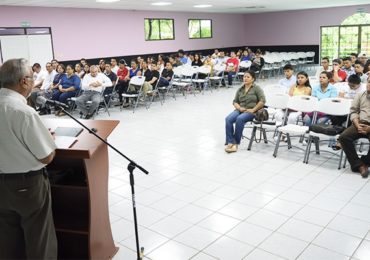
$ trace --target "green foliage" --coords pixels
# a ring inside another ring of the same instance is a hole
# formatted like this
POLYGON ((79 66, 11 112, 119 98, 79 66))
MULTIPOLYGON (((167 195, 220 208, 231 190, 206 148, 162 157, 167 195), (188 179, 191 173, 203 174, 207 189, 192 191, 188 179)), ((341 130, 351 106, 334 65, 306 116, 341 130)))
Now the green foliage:
POLYGON ((370 14, 368 13, 357 13, 348 17, 343 21, 341 25, 363 25, 370 24, 370 14))
POLYGON ((193 20, 189 20, 188 28, 189 34, 189 38, 211 38, 212 36, 212 31, 211 20, 207 20, 191 19, 193 20))
POLYGON ((144 20, 145 28, 145 40, 169 40, 174 39, 173 23, 173 19, 146 19, 144 20))

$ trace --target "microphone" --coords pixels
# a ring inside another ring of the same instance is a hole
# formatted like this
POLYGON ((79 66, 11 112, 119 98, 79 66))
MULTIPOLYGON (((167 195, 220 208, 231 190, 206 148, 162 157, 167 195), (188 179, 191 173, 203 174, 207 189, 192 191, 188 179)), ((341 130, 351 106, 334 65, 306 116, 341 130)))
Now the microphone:
POLYGON ((65 109, 67 109, 70 107, 66 104, 55 100, 46 99, 46 98, 42 96, 38 96, 36 100, 37 102, 38 103, 44 105, 42 106, 47 105, 49 105, 59 107, 61 107, 65 109))

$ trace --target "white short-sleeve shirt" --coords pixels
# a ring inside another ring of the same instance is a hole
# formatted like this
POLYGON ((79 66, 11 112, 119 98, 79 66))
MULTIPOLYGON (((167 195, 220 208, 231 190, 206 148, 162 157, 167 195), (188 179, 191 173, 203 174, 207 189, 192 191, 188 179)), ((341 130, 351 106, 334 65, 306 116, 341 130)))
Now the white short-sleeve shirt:
POLYGON ((0 91, 0 173, 22 173, 30 171, 38 170, 45 166, 37 159, 43 159, 52 153, 56 147, 53 139, 47 128, 45 127, 36 111, 27 105, 25 97, 15 91, 3 87, 0 91))

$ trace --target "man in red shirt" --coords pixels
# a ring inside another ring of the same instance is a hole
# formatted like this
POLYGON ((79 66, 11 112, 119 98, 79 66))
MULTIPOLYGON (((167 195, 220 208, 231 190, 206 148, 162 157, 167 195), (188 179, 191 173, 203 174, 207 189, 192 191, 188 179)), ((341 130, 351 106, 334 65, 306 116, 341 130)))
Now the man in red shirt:
POLYGON ((236 56, 235 52, 233 50, 230 55, 231 56, 226 62, 227 68, 226 66, 226 71, 228 74, 228 85, 231 86, 232 86, 233 75, 234 77, 236 73, 237 73, 239 64, 239 60, 236 56))
POLYGON ((340 69, 341 60, 337 59, 334 59, 332 62, 333 69, 332 72, 333 76, 331 80, 330 79, 330 83, 333 83, 342 82, 346 80, 347 76, 346 72, 344 70, 340 69))
POLYGON ((127 67, 126 68, 126 63, 124 59, 120 59, 122 60, 119 60, 119 68, 117 72, 117 75, 119 79, 117 84, 116 89, 118 89, 119 99, 121 104, 122 104, 123 98, 122 99, 122 94, 127 92, 128 87, 130 79, 129 75, 129 71, 127 67))

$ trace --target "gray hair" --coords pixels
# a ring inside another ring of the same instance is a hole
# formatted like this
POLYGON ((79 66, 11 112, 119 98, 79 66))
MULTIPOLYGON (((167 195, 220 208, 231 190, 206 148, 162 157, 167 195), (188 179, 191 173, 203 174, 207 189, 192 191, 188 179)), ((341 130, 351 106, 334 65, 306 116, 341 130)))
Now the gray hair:
POLYGON ((95 65, 91 65, 90 67, 90 71, 94 69, 95 69, 99 71, 100 67, 99 69, 99 66, 95 65))
POLYGON ((30 73, 30 68, 29 63, 26 59, 20 58, 22 59, 12 59, 8 60, 1 66, 0 71, 0 81, 1 87, 8 88, 16 87, 23 77, 30 73))

